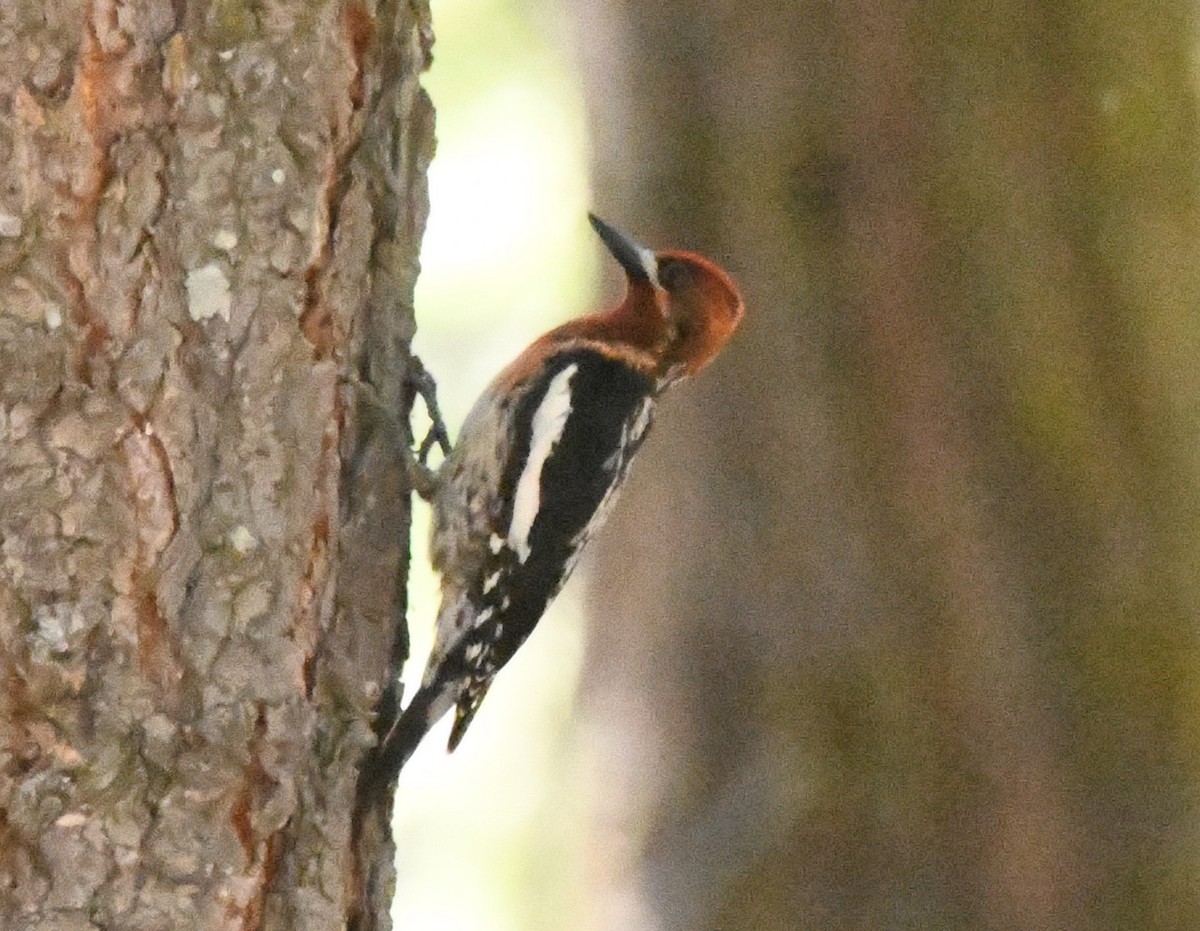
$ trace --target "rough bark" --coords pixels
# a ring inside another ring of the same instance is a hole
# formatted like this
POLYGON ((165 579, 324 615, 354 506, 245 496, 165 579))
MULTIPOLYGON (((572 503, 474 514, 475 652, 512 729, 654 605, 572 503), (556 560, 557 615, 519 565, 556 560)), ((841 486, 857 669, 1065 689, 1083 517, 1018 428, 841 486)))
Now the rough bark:
POLYGON ((13 0, 0 5, 0 926, 29 929, 385 928, 391 856, 385 810, 360 811, 352 844, 357 766, 371 740, 371 712, 398 663, 409 505, 389 423, 360 415, 354 377, 372 379, 399 411, 412 401, 400 387, 412 325, 411 295, 426 208, 423 172, 432 150, 432 111, 416 80, 429 59, 427 5, 381 1, 13 0))
POLYGON ((1098 3, 1011 7, 979 3, 612 3, 593 5, 581 45, 593 89, 600 208, 656 243, 685 244, 726 260, 745 287, 747 322, 727 355, 664 412, 601 549, 588 699, 609 743, 605 818, 594 842, 611 908, 597 926, 672 928, 1192 927, 1200 920, 1196 802, 1200 653, 1196 637, 1200 475, 1200 315, 1200 167, 1193 69, 1194 5, 1098 3))

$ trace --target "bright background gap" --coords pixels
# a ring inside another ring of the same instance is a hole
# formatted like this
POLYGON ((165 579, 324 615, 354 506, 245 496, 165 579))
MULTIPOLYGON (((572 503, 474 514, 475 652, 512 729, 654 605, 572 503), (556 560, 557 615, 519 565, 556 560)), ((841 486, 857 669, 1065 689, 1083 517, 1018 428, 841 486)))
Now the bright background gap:
MULTIPOLYGON (((437 41, 432 69, 424 83, 437 110, 438 151, 429 171, 431 213, 423 243, 416 297, 418 332, 414 347, 439 382, 439 399, 453 437, 474 400, 497 372, 543 330, 594 307, 597 253, 586 220, 589 200, 583 95, 562 39, 561 9, 541 4, 535 9, 507 0, 433 0, 437 41)), ((499 677, 462 745, 451 757, 445 753, 449 716, 429 737, 400 776, 394 821, 398 850, 394 926, 423 931, 529 931, 581 926, 584 865, 580 840, 589 803, 584 764, 569 729, 585 639, 578 577, 560 595, 533 636, 499 677)), ((411 657, 404 671, 407 702, 420 679, 429 650, 438 602, 437 579, 427 566, 428 508, 417 506, 410 595, 411 657)))

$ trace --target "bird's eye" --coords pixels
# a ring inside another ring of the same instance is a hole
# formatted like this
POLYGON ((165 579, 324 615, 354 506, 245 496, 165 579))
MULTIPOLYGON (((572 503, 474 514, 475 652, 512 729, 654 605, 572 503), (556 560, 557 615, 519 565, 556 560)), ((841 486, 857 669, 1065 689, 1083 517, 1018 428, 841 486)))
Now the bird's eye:
POLYGON ((676 290, 683 282, 687 273, 686 265, 675 259, 665 259, 660 261, 657 269, 659 282, 663 288, 669 291, 676 290))

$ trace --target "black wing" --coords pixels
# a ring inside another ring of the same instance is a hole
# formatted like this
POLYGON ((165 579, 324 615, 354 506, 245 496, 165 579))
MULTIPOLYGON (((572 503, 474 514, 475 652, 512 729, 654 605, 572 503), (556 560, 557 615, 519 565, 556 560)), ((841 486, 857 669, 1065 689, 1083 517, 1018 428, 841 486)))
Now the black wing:
MULTIPOLYGON (((527 555, 523 561, 507 545, 490 571, 502 571, 497 589, 512 601, 504 611, 513 623, 530 625, 521 642, 566 580, 589 536, 602 524, 626 476, 630 462, 647 433, 653 410, 653 382, 626 364, 590 350, 579 350, 563 355, 544 377, 547 389, 556 376, 572 366, 576 367, 569 384, 570 406, 561 434, 541 467, 537 511, 527 536, 527 555)), ((503 487, 515 488, 529 463, 530 436, 519 436, 515 445, 520 454, 512 456, 505 470, 503 487)), ((528 393, 522 402, 531 409, 519 412, 516 421, 530 433, 534 410, 545 402, 546 388, 528 393)), ((500 524, 505 528, 511 525, 514 496, 510 495, 500 524)))
POLYGON ((484 563, 473 600, 482 607, 473 624, 443 663, 439 678, 465 674, 470 683, 461 697, 450 748, 454 748, 469 723, 495 673, 507 663, 531 633, 546 608, 564 584, 591 534, 603 523, 626 476, 630 462, 649 429, 654 405, 654 382, 622 362, 585 348, 560 355, 539 377, 542 383, 524 395, 514 421, 522 425, 502 477, 505 505, 497 525, 502 530, 484 563), (568 377, 569 406, 556 441, 540 465, 535 516, 519 546, 503 533, 513 526, 514 507, 522 477, 539 466, 535 434, 536 414, 543 405, 553 405, 552 386, 561 391, 561 376, 568 377))

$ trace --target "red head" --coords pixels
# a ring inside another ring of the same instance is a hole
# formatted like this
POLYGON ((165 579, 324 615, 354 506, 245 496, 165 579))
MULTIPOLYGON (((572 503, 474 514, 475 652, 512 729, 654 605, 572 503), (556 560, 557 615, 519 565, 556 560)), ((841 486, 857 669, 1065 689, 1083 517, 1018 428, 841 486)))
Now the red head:
POLYGON ((691 253, 679 251, 654 252, 589 213, 591 224, 628 276, 628 292, 624 301, 604 317, 614 336, 655 357, 655 375, 664 385, 699 372, 717 355, 739 323, 745 309, 738 291, 728 274, 709 260, 691 253))

